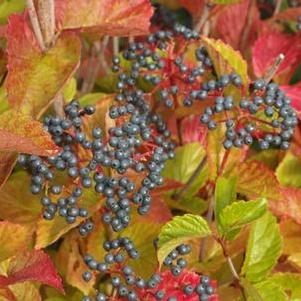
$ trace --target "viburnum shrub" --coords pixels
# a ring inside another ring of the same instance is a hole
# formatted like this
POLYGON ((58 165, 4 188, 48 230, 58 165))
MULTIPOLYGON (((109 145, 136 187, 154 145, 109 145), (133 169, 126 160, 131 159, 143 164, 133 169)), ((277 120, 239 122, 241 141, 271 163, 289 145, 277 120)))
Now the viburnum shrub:
POLYGON ((300 25, 301 7, 297 1, 214 0, 210 2, 198 0, 151 1, 147 0, 5 0, 0 3, 1 40, 0 169, 0 300, 19 301, 95 301, 180 301, 251 300, 255 301, 286 300, 301 300, 301 189, 301 128, 299 123, 301 107, 301 46, 300 25))

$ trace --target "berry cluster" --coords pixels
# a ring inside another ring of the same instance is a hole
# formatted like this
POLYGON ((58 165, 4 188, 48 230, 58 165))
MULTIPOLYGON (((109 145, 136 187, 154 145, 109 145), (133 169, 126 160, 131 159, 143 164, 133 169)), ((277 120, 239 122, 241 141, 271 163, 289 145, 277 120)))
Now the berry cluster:
POLYGON ((186 255, 190 253, 191 249, 190 245, 182 244, 175 248, 177 249, 172 250, 168 256, 165 259, 163 263, 165 266, 169 267, 173 276, 179 276, 179 275, 183 269, 187 267, 187 262, 184 258, 180 257, 179 259, 179 255, 186 255))
MULTIPOLYGON (((78 202, 83 193, 83 188, 89 188, 93 184, 89 175, 97 168, 96 161, 91 160, 87 166, 80 167, 80 162, 78 156, 78 146, 86 150, 93 150, 97 149, 97 142, 101 135, 101 131, 98 127, 93 130, 94 141, 90 141, 82 130, 83 121, 82 117, 86 115, 91 115, 95 113, 95 107, 88 105, 82 109, 77 101, 72 101, 65 109, 66 118, 46 116, 44 120, 44 127, 51 135, 53 140, 61 150, 57 155, 46 158, 37 156, 21 154, 19 157, 19 163, 31 173, 32 177, 31 192, 34 194, 39 194, 43 192, 41 199, 41 204, 44 209, 43 217, 47 220, 52 220, 56 213, 65 218, 66 222, 71 224, 75 222, 77 217, 84 218, 88 218, 88 209, 78 207, 78 202), (58 172, 67 173, 71 179, 73 186, 71 193, 67 192, 62 185, 55 183, 56 177, 59 178, 58 172)), ((92 230, 94 224, 90 221, 86 221, 81 226, 88 232, 92 230)))
MULTIPOLYGON (((171 301, 175 300, 216 300, 216 295, 214 295, 214 288, 213 284, 207 276, 200 277, 194 273, 193 281, 187 278, 183 284, 179 285, 180 283, 176 281, 181 274, 190 274, 184 269, 187 264, 186 260, 182 258, 176 259, 180 255, 185 255, 189 253, 192 248, 188 245, 182 244, 172 251, 164 261, 164 265, 168 266, 171 269, 161 274, 155 273, 147 280, 137 276, 131 267, 125 264, 129 258, 137 259, 139 255, 132 242, 127 236, 113 240, 104 242, 103 247, 108 252, 104 257, 104 262, 98 262, 90 255, 85 256, 84 261, 91 271, 84 272, 82 276, 85 281, 90 281, 93 273, 111 274, 111 286, 115 289, 119 300, 137 301, 140 300, 167 300, 171 301), (168 281, 173 283, 167 286, 164 278, 168 278, 168 281), (177 259, 177 265, 172 265, 172 261, 177 259)), ((96 301, 104 301, 108 298, 104 293, 96 292, 96 301)), ((82 301, 92 301, 91 297, 85 296, 82 301)))

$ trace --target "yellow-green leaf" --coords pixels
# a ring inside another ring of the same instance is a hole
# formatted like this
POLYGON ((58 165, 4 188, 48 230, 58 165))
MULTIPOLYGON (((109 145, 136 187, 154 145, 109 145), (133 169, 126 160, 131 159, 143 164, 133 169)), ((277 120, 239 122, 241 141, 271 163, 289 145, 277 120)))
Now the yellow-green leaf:
POLYGON ((266 214, 256 221, 255 221, 251 227, 247 248, 246 257, 242 268, 242 272, 248 280, 255 283, 264 280, 271 270, 276 264, 278 259, 281 254, 282 248, 282 240, 276 218, 270 213, 266 213, 266 214))
POLYGON ((169 253, 176 247, 182 243, 195 238, 201 238, 210 235, 211 231, 205 219, 199 216, 191 214, 186 214, 186 215, 174 217, 172 220, 163 226, 159 235, 159 239, 158 246, 159 248, 158 253, 158 257, 160 264, 161 264, 169 253))

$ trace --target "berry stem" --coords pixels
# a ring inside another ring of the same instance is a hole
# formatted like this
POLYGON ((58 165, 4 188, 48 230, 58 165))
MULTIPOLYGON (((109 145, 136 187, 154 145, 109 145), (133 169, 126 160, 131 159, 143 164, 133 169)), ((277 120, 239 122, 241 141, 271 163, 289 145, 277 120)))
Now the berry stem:
POLYGON ((281 8, 282 0, 276 0, 275 7, 275 9, 273 13, 273 16, 277 15, 279 13, 281 8))
POLYGON ((205 4, 204 7, 202 14, 199 20, 196 24, 194 28, 195 31, 200 32, 202 28, 203 28, 205 24, 208 19, 209 15, 210 15, 211 5, 207 4, 205 4))
POLYGON ((42 33, 38 17, 35 6, 34 5, 33 0, 27 0, 27 6, 31 23, 33 28, 34 33, 38 43, 43 53, 44 52, 46 51, 46 48, 42 33))
POLYGON ((266 83, 269 83, 272 79, 276 73, 279 68, 279 67, 285 58, 285 55, 281 53, 280 53, 276 59, 272 67, 268 70, 267 74, 263 78, 266 83))
POLYGON ((203 169, 207 162, 207 156, 205 155, 202 160, 197 167, 191 176, 188 180, 186 184, 179 190, 179 192, 174 194, 173 197, 174 200, 179 200, 189 189, 195 180, 199 175, 203 169))
POLYGON ((114 56, 117 56, 119 52, 119 39, 118 37, 114 37, 112 38, 113 48, 113 52, 114 56))

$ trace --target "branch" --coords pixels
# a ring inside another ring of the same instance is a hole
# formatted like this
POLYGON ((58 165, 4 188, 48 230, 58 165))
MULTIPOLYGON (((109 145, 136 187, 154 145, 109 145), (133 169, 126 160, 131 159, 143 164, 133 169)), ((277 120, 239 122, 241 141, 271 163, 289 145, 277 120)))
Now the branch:
POLYGON ((242 35, 242 37, 239 44, 239 48, 242 50, 244 50, 245 46, 246 43, 249 35, 250 29, 252 25, 253 17, 253 8, 256 0, 249 0, 249 3, 247 11, 247 16, 244 28, 242 35))
POLYGON ((52 45, 55 35, 55 7, 54 0, 38 0, 38 14, 41 25, 41 29, 43 34, 46 46, 49 47, 52 45))
POLYGON ((62 118, 65 117, 64 106, 64 98, 63 93, 59 93, 56 97, 53 103, 55 113, 60 117, 62 118))
POLYGON ((118 55, 119 51, 119 38, 117 37, 113 37, 113 55, 116 56, 118 55))
POLYGON ((207 161, 207 157, 206 154, 195 170, 183 188, 181 188, 179 192, 174 194, 173 197, 174 200, 179 200, 188 190, 199 175, 203 169, 207 161))
POLYGON ((212 7, 210 4, 205 4, 205 6, 203 10, 202 14, 199 20, 194 27, 194 29, 196 32, 200 32, 207 20, 209 16, 210 12, 210 11, 212 7))
POLYGON ((281 8, 282 0, 276 0, 275 11, 274 9, 273 16, 274 16, 279 13, 281 8))
POLYGON ((273 65, 268 71, 267 73, 264 77, 264 81, 267 83, 269 83, 272 79, 276 73, 280 65, 283 61, 285 59, 285 55, 281 53, 276 59, 273 65))
POLYGON ((27 6, 29 13, 30 20, 35 34, 35 36, 42 51, 44 52, 46 51, 46 47, 44 41, 40 25, 37 13, 34 5, 33 0, 27 0, 27 6))
POLYGON ((104 40, 100 43, 95 43, 92 49, 92 53, 88 64, 88 74, 83 83, 82 86, 81 90, 80 95, 83 95, 92 91, 93 88, 98 75, 98 73, 101 67, 108 73, 109 71, 109 67, 106 61, 105 56, 105 51, 107 47, 109 40, 109 36, 106 36, 102 39, 104 40))

